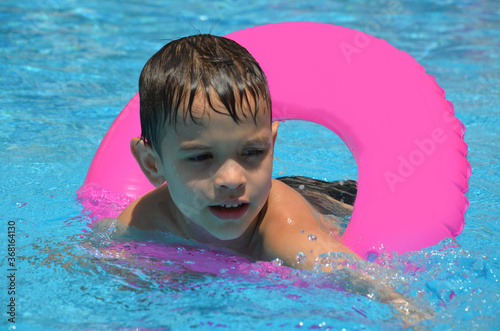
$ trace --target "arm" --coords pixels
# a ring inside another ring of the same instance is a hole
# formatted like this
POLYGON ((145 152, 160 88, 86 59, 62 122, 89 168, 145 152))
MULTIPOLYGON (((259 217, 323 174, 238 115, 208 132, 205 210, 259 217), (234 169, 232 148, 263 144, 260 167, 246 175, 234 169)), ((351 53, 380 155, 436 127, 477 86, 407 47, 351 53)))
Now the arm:
POLYGON ((319 216, 309 204, 295 191, 282 183, 273 181, 273 189, 270 194, 269 203, 271 207, 263 225, 264 253, 264 259, 271 260, 278 258, 287 266, 299 269, 313 269, 316 258, 322 266, 320 271, 331 272, 336 279, 347 291, 365 296, 378 301, 391 305, 395 311, 397 317, 406 323, 411 324, 432 317, 432 312, 421 308, 411 300, 382 282, 376 280, 362 270, 365 263, 359 256, 342 243, 341 238, 335 235, 324 232, 320 227, 317 216, 319 216), (301 264, 297 262, 298 253, 304 253, 301 264), (348 268, 345 262, 359 266, 358 268, 348 268), (340 254, 320 255, 333 252, 346 253, 347 255, 340 254))
POLYGON ((315 258, 322 254, 332 252, 342 252, 351 255, 356 259, 360 258, 355 253, 342 243, 339 237, 323 231, 320 227, 315 210, 311 207, 299 193, 279 181, 273 180, 271 192, 269 197, 268 210, 264 221, 261 226, 261 233, 263 238, 264 252, 263 259, 270 260, 277 258, 281 259, 285 265, 295 268, 306 269, 313 269, 315 258))

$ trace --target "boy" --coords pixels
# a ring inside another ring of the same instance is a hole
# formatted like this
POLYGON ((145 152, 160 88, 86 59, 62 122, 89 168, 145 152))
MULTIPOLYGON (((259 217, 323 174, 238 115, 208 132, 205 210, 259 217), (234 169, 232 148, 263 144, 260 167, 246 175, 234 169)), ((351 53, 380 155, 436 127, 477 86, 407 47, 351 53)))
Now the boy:
MULTIPOLYGON (((210 35, 195 35, 168 43, 146 63, 139 80, 142 137, 131 139, 131 150, 142 170, 156 189, 132 202, 117 219, 124 225, 141 229, 166 231, 182 237, 228 249, 257 260, 281 260, 289 267, 312 269, 316 256, 330 252, 343 252, 359 258, 337 238, 321 230, 317 211, 295 190, 272 177, 273 153, 279 122, 271 123, 271 103, 266 77, 256 61, 245 49, 232 40, 210 35)), ((348 272, 346 282, 351 282, 355 292, 376 289, 380 301, 390 303, 408 324, 431 317, 429 313, 421 310, 401 295, 361 274, 352 275, 348 272)))
POLYGON ((279 123, 271 123, 271 101, 265 75, 253 57, 242 47, 232 40, 210 35, 196 35, 169 42, 146 63, 139 80, 141 122, 142 136, 131 141, 131 150, 142 170, 156 189, 133 202, 119 215, 119 220, 126 225, 146 230, 162 230, 203 243, 216 245, 259 260, 281 259, 285 265, 297 268, 312 268, 317 255, 329 252, 342 252, 356 255, 338 239, 321 230, 314 210, 298 192, 283 183, 272 178, 272 167, 275 141, 279 123))

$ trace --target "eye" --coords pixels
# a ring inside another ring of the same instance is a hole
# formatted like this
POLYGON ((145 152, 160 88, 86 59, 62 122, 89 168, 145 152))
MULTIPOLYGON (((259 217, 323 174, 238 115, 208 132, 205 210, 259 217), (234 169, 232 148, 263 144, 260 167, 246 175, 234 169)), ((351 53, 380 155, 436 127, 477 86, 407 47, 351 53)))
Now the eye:
POLYGON ((243 152, 243 156, 248 157, 258 157, 264 154, 265 151, 262 149, 248 149, 243 152))
POLYGON ((187 158, 188 161, 194 163, 200 163, 211 159, 212 157, 212 155, 208 153, 203 153, 205 154, 201 154, 193 156, 187 158))

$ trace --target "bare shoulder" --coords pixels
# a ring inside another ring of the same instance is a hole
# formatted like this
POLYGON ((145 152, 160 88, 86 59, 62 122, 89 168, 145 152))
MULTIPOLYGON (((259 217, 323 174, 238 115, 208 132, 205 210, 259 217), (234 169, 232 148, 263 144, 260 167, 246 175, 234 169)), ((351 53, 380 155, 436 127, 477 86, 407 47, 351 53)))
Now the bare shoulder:
POLYGON ((123 224, 143 230, 158 230, 170 232, 177 234, 181 234, 179 229, 175 204, 172 201, 167 186, 163 185, 140 197, 135 200, 119 215, 118 220, 123 224))
POLYGON ((268 201, 268 207, 265 219, 273 220, 271 222, 267 222, 264 224, 267 228, 275 230, 297 230, 299 231, 309 227, 315 227, 317 224, 313 207, 296 191, 292 188, 278 180, 273 179, 268 201))
POLYGON ((269 260, 276 258, 283 260, 285 264, 293 267, 306 268, 311 268, 314 264, 314 260, 318 255, 329 252, 341 252, 352 253, 352 251, 341 243, 341 239, 332 236, 321 229, 317 218, 317 214, 311 205, 297 192, 287 185, 273 179, 271 191, 269 196, 266 214, 262 222, 260 230, 262 238, 264 254, 263 258, 269 260), (296 259, 298 254, 304 256, 303 260, 299 265, 296 259))

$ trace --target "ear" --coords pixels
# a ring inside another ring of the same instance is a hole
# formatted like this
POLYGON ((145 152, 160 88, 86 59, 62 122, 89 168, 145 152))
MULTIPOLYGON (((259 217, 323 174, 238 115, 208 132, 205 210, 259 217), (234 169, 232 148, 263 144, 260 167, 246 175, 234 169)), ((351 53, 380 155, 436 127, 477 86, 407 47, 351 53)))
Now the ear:
POLYGON ((162 162, 158 154, 146 143, 141 138, 136 137, 131 140, 130 145, 131 151, 133 155, 140 167, 143 172, 150 182, 152 184, 156 187, 162 185, 165 181, 165 179, 159 170, 162 162))
POLYGON ((278 126, 279 128, 280 122, 278 121, 274 121, 272 124, 272 128, 271 126, 272 132, 273 146, 274 146, 276 138, 277 138, 278 126))

